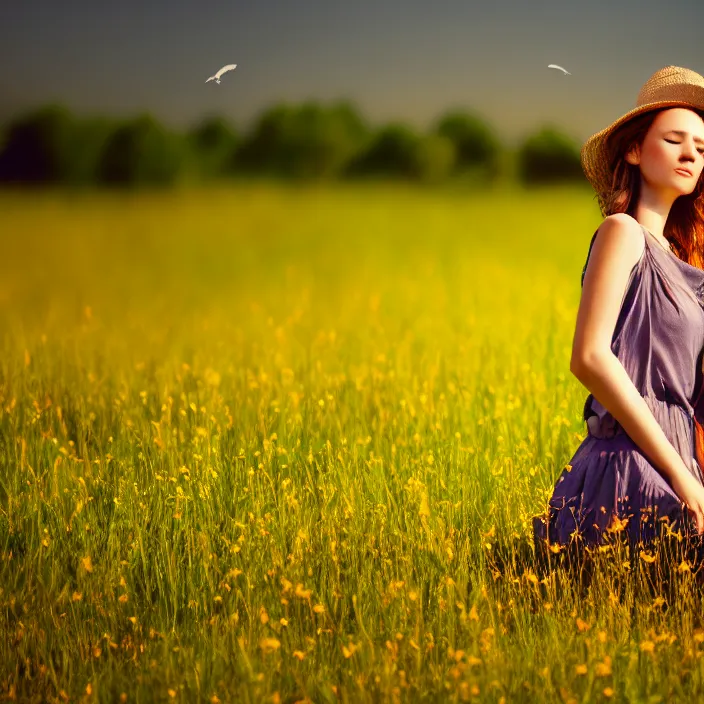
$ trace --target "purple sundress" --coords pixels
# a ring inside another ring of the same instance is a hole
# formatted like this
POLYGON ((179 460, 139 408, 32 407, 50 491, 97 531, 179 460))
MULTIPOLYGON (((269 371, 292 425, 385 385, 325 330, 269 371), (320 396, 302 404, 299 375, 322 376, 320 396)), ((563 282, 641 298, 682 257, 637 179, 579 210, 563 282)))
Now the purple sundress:
MULTIPOLYGON (((704 484, 702 469, 696 461, 693 418, 704 419, 704 399, 700 400, 702 383, 701 354, 704 347, 704 271, 685 262, 663 247, 645 227, 641 226, 645 243, 644 251, 631 271, 612 339, 611 348, 650 408, 659 424, 694 476, 704 484)), ((667 520, 671 529, 696 532, 696 522, 663 475, 647 458, 610 413, 589 393, 583 411, 588 433, 557 480, 546 512, 533 517, 533 538, 537 549, 539 542, 566 546, 577 533, 586 544, 603 544, 606 529, 625 525, 626 537, 633 543, 647 543, 660 533, 663 520, 667 520)), ((592 239, 582 275, 583 282, 597 230, 592 239)))

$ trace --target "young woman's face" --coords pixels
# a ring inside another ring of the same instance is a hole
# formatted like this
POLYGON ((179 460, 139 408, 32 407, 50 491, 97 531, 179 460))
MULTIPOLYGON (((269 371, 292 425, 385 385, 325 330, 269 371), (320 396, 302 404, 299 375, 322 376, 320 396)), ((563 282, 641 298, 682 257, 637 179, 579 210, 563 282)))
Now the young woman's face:
POLYGON ((650 127, 640 148, 628 153, 627 161, 639 164, 643 180, 654 190, 672 194, 676 197, 692 193, 704 170, 704 120, 695 112, 686 108, 675 107, 659 112, 650 127), (691 172, 688 174, 677 170, 682 169, 691 172))

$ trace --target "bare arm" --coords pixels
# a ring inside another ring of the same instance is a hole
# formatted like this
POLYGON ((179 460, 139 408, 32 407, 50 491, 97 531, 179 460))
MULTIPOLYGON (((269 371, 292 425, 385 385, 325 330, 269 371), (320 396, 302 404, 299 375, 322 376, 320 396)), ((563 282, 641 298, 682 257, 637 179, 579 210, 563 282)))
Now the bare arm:
POLYGON ((573 344, 570 370, 619 423, 650 461, 672 483, 692 475, 679 454, 667 437, 621 363, 611 350, 611 341, 631 270, 643 252, 644 236, 636 221, 626 214, 614 214, 604 220, 595 239, 584 279, 573 344))

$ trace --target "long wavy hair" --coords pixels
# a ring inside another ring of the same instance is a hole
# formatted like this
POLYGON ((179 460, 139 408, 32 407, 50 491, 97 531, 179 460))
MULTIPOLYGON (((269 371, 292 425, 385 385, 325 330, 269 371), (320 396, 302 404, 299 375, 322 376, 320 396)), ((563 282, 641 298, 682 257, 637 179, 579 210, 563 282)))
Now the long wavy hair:
MULTIPOLYGON (((613 176, 611 188, 606 194, 597 194, 600 209, 604 217, 616 213, 627 213, 633 217, 640 197, 641 183, 640 167, 627 162, 625 156, 633 146, 641 146, 649 129, 658 113, 671 108, 665 107, 643 113, 630 120, 616 130, 610 137, 607 144, 613 176)), ((665 224, 664 234, 678 257, 692 265, 704 270, 704 170, 692 193, 678 197, 673 204, 665 224)), ((688 108, 697 114, 704 119, 704 110, 688 108)))

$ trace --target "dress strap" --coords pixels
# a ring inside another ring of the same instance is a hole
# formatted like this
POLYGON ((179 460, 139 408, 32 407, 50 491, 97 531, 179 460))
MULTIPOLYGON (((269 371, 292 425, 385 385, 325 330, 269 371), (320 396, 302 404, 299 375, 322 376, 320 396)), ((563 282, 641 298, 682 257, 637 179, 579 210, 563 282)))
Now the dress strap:
POLYGON ((599 228, 597 228, 593 235, 591 239, 587 256, 582 272, 581 277, 581 286, 583 289, 583 284, 586 272, 589 259, 593 246, 599 228))

